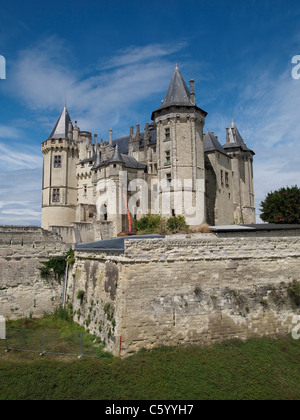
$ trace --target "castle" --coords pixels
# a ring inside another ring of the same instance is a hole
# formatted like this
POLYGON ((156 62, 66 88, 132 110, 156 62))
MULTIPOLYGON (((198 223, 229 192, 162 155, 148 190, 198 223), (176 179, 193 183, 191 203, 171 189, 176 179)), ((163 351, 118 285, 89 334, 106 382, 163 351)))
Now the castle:
POLYGON ((247 147, 234 122, 226 130, 226 142, 222 147, 215 133, 208 131, 204 134, 203 130, 207 113, 196 105, 194 83, 191 79, 189 90, 176 64, 174 73, 164 99, 159 107, 151 113, 152 123, 146 123, 144 131, 140 131, 140 124, 136 125, 136 130, 131 125, 129 135, 114 139, 112 130, 109 131, 109 141, 99 141, 95 133, 93 141, 91 132, 80 130, 76 120, 74 126, 65 106, 55 126, 48 139, 42 143, 43 163, 42 206, 42 228, 49 230, 57 230, 61 233, 74 226, 79 234, 72 242, 112 238, 123 232, 132 232, 133 221, 148 213, 160 213, 167 217, 183 215, 191 227, 196 227, 204 223, 211 225, 251 224, 255 223, 254 189, 253 180, 253 160, 254 152, 247 147), (79 233, 88 227, 90 233, 87 238, 79 233))

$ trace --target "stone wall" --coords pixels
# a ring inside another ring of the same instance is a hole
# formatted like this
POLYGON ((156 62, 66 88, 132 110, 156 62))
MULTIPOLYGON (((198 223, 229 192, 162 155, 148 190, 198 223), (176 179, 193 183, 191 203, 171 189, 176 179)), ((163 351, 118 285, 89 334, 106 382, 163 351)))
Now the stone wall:
POLYGON ((62 242, 60 237, 54 234, 44 230, 39 227, 5 226, 0 226, 0 314, 7 318, 14 319, 22 317, 37 316, 41 316, 45 312, 50 312, 59 305, 61 301, 62 285, 55 281, 47 281, 41 279, 40 274, 41 261, 45 261, 52 257, 63 255, 67 249, 66 245, 62 242))
POLYGON ((219 238, 216 234, 167 237, 163 239, 139 240, 135 239, 125 240, 125 252, 83 251, 76 251, 76 262, 69 277, 68 298, 74 309, 74 319, 105 340, 109 350, 118 355, 119 337, 121 336, 121 355, 126 356, 142 348, 150 349, 159 345, 206 344, 234 338, 247 339, 254 336, 271 335, 290 332, 293 327, 292 320, 297 311, 290 292, 291 283, 300 280, 300 234, 285 236, 282 231, 276 235, 265 232, 259 236, 248 235, 232 238, 219 238))

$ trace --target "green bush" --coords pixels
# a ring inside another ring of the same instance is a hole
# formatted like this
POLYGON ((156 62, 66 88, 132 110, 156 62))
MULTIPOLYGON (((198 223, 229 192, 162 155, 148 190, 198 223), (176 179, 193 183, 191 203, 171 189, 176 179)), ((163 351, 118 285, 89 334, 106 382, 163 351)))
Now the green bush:
POLYGON ((175 216, 167 220, 167 230, 173 232, 188 231, 189 227, 186 223, 185 219, 184 217, 179 215, 180 216, 175 216))
POLYGON ((149 214, 138 220, 140 221, 135 221, 134 229, 140 233, 159 233, 163 234, 167 232, 179 232, 183 231, 185 232, 189 230, 189 226, 187 225, 184 216, 175 216, 171 218, 167 219, 159 215, 153 215, 149 214))
POLYGON ((42 263, 43 265, 40 269, 41 277, 44 279, 48 279, 54 275, 55 280, 61 281, 64 276, 66 268, 66 258, 64 257, 55 257, 57 258, 52 258, 47 261, 43 261, 42 263))
POLYGON ((161 215, 154 215, 148 214, 142 218, 138 221, 135 221, 134 227, 136 231, 140 231, 152 233, 159 230, 162 218, 161 215))
POLYGON ((287 224, 300 224, 300 189, 296 186, 291 187, 283 188, 276 191, 272 192, 267 195, 265 200, 260 204, 261 208, 261 219, 266 222, 270 223, 287 224))

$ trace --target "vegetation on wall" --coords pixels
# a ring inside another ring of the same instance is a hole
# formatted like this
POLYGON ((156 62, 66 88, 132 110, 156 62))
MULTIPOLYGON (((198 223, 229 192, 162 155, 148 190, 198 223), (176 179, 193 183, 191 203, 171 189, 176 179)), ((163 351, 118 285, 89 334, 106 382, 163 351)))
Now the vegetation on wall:
POLYGON ((73 265, 75 261, 74 251, 71 247, 68 252, 63 256, 50 258, 48 261, 41 261, 42 266, 40 269, 41 278, 45 279, 49 279, 54 277, 55 280, 61 282, 65 274, 67 263, 69 266, 73 265))
POLYGON ((295 280, 290 284, 290 285, 288 289, 288 293, 295 307, 300 307, 300 282, 295 280))

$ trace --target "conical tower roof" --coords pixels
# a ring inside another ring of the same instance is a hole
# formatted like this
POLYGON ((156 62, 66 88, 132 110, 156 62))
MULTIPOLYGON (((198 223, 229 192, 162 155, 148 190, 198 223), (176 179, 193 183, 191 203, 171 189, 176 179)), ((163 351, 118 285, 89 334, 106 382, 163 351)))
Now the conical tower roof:
POLYGON ((64 108, 56 124, 49 137, 50 138, 68 138, 68 127, 69 123, 71 120, 67 109, 65 105, 64 108))
POLYGON ((177 65, 174 72, 166 94, 161 106, 157 110, 152 113, 152 120, 154 120, 155 114, 158 111, 162 110, 171 106, 184 107, 192 107, 196 108, 202 112, 205 117, 207 113, 201 109, 197 107, 191 98, 191 94, 181 74, 177 65))
POLYGON ((181 74, 177 65, 176 67, 168 89, 165 97, 162 103, 164 107, 165 106, 176 105, 182 105, 189 106, 193 105, 193 104, 190 98, 190 93, 188 88, 181 74))
POLYGON ((124 161, 119 151, 118 145, 116 145, 115 148, 113 156, 106 162, 109 163, 123 163, 124 165, 124 161))

